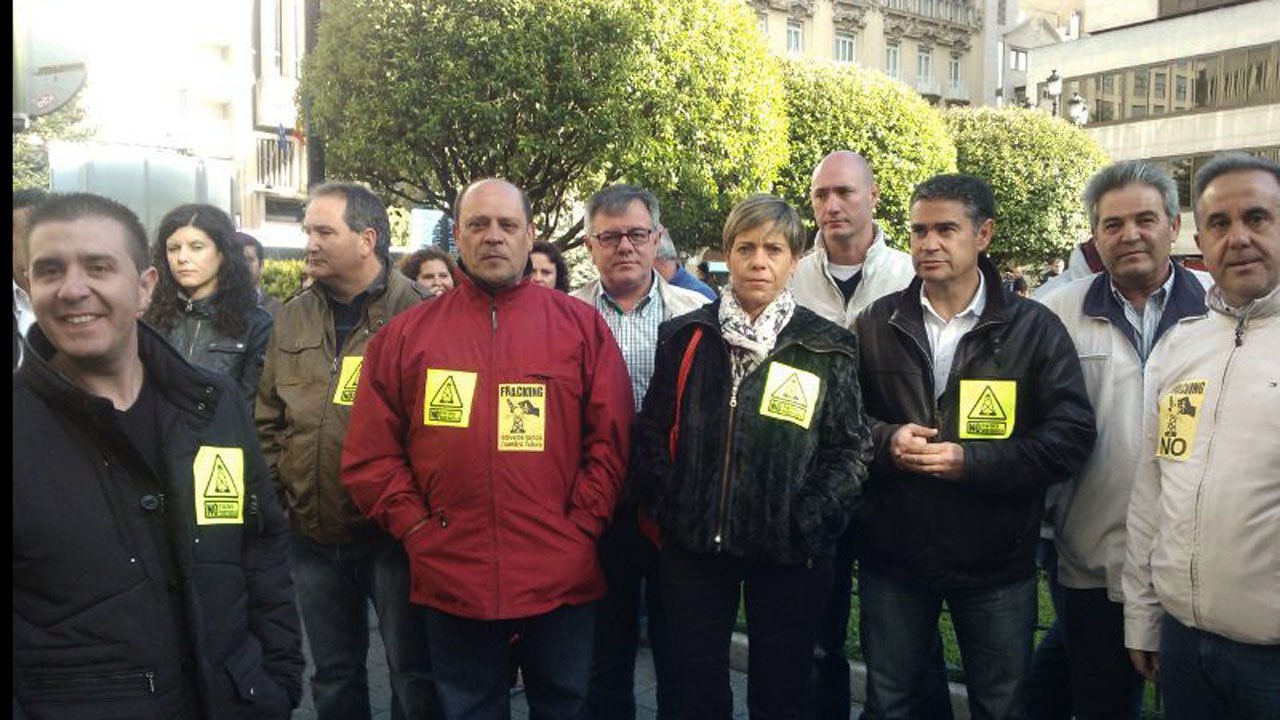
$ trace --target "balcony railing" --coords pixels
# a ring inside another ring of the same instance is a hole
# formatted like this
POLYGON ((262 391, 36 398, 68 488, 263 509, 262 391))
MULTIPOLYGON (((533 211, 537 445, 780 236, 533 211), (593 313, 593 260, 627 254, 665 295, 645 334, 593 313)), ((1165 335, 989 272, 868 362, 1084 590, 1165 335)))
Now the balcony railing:
POLYGON ((915 80, 915 88, 918 93, 925 96, 941 97, 941 87, 939 81, 930 77, 917 77, 915 80))
POLYGON ((304 145, 294 135, 286 134, 283 139, 278 133, 255 132, 256 154, 256 183, 259 189, 271 190, 279 193, 304 195, 306 191, 306 154, 304 145))
POLYGON ((943 84, 943 96, 945 100, 970 103, 971 99, 970 91, 966 83, 962 81, 949 81, 943 84))
POLYGON ((976 14, 975 3, 969 0, 885 0, 885 7, 889 10, 948 22, 956 24, 974 26, 978 25, 976 14))

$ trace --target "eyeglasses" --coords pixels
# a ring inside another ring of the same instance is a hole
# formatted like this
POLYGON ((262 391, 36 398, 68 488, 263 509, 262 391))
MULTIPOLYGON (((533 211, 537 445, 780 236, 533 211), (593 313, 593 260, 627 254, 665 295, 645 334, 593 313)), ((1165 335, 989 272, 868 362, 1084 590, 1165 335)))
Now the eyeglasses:
POLYGON ((602 246, 609 248, 616 248, 624 237, 628 239, 634 247, 638 247, 647 243, 654 229, 650 228, 633 228, 624 233, 616 232, 607 232, 599 233, 591 237, 602 246))

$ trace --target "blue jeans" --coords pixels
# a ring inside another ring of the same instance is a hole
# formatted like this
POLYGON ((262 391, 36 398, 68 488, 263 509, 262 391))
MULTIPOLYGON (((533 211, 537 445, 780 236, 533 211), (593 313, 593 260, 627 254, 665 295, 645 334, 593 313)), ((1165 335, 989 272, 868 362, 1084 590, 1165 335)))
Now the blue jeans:
POLYGON ((341 545, 321 545, 294 532, 290 550, 293 581, 315 669, 311 684, 318 720, 370 719, 367 667, 368 642, 368 602, 372 599, 386 653, 391 687, 392 717, 396 720, 442 717, 430 672, 424 609, 409 602, 410 584, 407 557, 399 542, 379 530, 370 529, 354 542, 341 545))
POLYGON ((1167 613, 1161 624, 1159 663, 1159 678, 1165 702, 1166 718, 1170 720, 1209 718, 1232 718, 1238 720, 1274 718, 1280 707, 1280 645, 1258 645, 1236 642, 1215 634, 1185 626, 1167 613))
POLYGON ((474 620, 427 608, 427 625, 432 651, 434 676, 446 717, 450 720, 508 720, 510 716, 509 672, 514 652, 522 671, 531 720, 584 720, 591 668, 594 604, 572 606, 566 605, 541 615, 513 620, 474 620))
POLYGON ((1037 547, 1037 563, 1040 568, 1047 570, 1049 594, 1055 615, 1054 621, 1035 648, 1027 689, 1027 716, 1032 720, 1069 720, 1072 716, 1072 691, 1064 623, 1063 588, 1058 581, 1058 559, 1053 538, 1041 537, 1037 547))
POLYGON ((977 720, 988 718, 1023 718, 1025 683, 1030 665, 1036 610, 1036 587, 1034 577, 1009 584, 987 588, 936 591, 895 581, 865 570, 860 571, 859 582, 864 633, 862 639, 868 675, 867 719, 917 717, 921 714, 920 699, 925 693, 921 686, 931 654, 943 600, 949 606, 964 666, 971 717, 977 720))

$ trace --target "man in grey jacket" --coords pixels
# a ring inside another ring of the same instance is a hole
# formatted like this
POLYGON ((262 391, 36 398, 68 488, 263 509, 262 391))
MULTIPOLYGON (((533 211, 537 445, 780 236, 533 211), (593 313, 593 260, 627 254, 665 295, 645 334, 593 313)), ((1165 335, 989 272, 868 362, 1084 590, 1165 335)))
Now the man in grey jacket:
MULTIPOLYGON (((604 318, 620 348, 630 376, 636 407, 640 407, 653 372, 659 325, 666 320, 701 307, 708 299, 696 292, 671 285, 653 268, 661 229, 659 203, 649 190, 632 185, 613 185, 594 194, 586 205, 586 245, 601 277, 573 294, 594 306, 604 318)), ((644 585, 649 637, 654 657, 660 720, 675 717, 674 691, 657 580, 657 551, 641 534, 636 506, 626 501, 626 490, 612 522, 598 543, 601 563, 609 585, 608 594, 598 603, 589 708, 592 719, 634 719, 634 669, 638 638, 641 589, 644 585)))

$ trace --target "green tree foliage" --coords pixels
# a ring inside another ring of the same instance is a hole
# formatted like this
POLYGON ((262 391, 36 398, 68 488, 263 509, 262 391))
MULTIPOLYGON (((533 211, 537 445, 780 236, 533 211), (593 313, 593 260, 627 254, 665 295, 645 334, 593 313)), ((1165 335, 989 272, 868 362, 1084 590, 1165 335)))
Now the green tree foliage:
POLYGON ((626 180, 652 189, 661 201, 662 220, 679 246, 689 248, 707 244, 719 245, 722 227, 733 204, 752 192, 769 191, 787 157, 787 119, 783 84, 779 62, 769 54, 764 38, 756 30, 754 12, 740 0, 649 0, 640 4, 650 22, 633 102, 648 122, 630 149, 609 166, 621 171, 626 180))
POLYGON ((434 206, 452 214, 457 191, 471 179, 504 176, 528 191, 540 233, 570 247, 581 226, 573 204, 605 184, 625 180, 642 183, 658 193, 677 239, 684 244, 719 226, 732 202, 749 192, 769 186, 787 149, 778 77, 746 6, 734 0, 336 0, 325 5, 316 48, 305 63, 299 99, 311 103, 313 127, 326 143, 326 163, 333 175, 364 181, 403 204, 434 206))
POLYGON ((332 175, 370 182, 376 189, 409 204, 437 207, 451 213, 457 191, 472 180, 494 175, 508 178, 528 191, 539 228, 554 228, 569 209, 575 184, 601 169, 606 150, 629 143, 647 121, 633 90, 644 38, 644 19, 631 2, 617 0, 337 0, 325 4, 315 51, 306 59, 299 98, 311 100, 312 125, 325 142, 326 162, 332 175))
POLYGON ((266 292, 282 302, 286 301, 294 295, 301 287, 305 262, 301 260, 283 260, 265 259, 262 276, 262 284, 266 292))
POLYGON ((909 197, 915 185, 936 174, 955 171, 957 153, 940 114, 916 93, 879 72, 846 65, 790 61, 785 66, 786 95, 789 119, 790 159, 779 175, 778 192, 800 210, 806 221, 813 222, 809 187, 813 169, 826 154, 839 149, 853 150, 866 157, 874 172, 880 193, 876 216, 893 244, 906 248, 909 197))
POLYGON ((13 188, 48 188, 50 184, 50 171, 48 153, 48 144, 55 140, 81 141, 90 139, 94 133, 86 122, 86 113, 81 103, 82 91, 61 108, 47 115, 35 118, 27 130, 20 133, 13 133, 13 188))
POLYGON ((944 117, 957 147, 957 163, 960 171, 980 176, 990 183, 996 198, 997 224, 989 254, 1004 263, 1038 263, 1069 254, 1072 245, 1089 237, 1088 219, 1081 205, 1081 196, 1089 178, 1110 161, 1104 150, 1082 130, 1066 122, 1032 110, 1017 108, 980 108, 948 111, 944 117))

